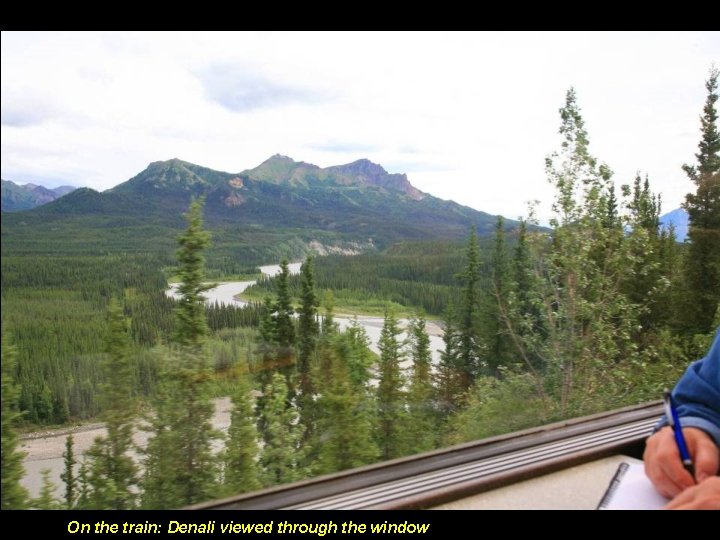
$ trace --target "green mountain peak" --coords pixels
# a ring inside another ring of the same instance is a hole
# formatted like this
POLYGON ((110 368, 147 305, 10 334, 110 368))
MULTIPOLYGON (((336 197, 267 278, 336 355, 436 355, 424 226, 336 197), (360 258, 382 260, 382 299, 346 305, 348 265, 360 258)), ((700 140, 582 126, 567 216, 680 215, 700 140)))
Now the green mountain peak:
MULTIPOLYGON (((148 250, 174 236, 192 199, 205 196, 205 218, 219 247, 231 261, 242 250, 251 251, 257 258, 275 245, 299 254, 318 242, 328 245, 356 245, 382 247, 401 240, 452 239, 464 238, 473 224, 480 235, 493 233, 497 217, 422 192, 412 185, 405 174, 387 172, 381 165, 364 158, 347 164, 324 168, 276 154, 256 167, 239 173, 218 171, 177 159, 154 162, 130 180, 102 193, 87 189, 80 189, 42 207, 13 215, 3 213, 3 234, 22 234, 24 238, 35 238, 30 230, 39 227, 44 242, 74 242, 70 231, 83 230, 89 236, 114 245, 120 236, 124 237, 123 250, 148 250)), ((513 228, 517 223, 506 219, 506 228, 513 228)))

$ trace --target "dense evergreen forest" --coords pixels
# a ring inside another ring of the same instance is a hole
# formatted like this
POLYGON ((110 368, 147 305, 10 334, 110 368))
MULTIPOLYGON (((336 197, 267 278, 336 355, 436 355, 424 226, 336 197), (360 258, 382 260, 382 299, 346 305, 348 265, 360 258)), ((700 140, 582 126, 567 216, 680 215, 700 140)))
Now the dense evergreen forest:
MULTIPOLYGON (((407 313, 420 309, 431 315, 441 316, 452 303, 456 303, 460 295, 461 287, 455 276, 464 256, 464 247, 461 243, 434 241, 422 242, 406 242, 394 245, 379 253, 366 253, 351 257, 332 255, 317 259, 315 278, 318 290, 331 290, 336 308, 344 313, 370 313, 382 315, 389 304, 397 312, 407 313)), ((261 299, 276 288, 273 277, 263 280, 245 292, 244 296, 251 299, 261 299)), ((301 289, 301 276, 290 276, 289 281, 290 292, 295 297, 299 296, 301 289)), ((482 276, 489 276, 489 251, 484 250, 485 260, 482 276)), ((488 238, 482 240, 488 248, 493 241, 488 238)))
POLYGON ((259 302, 243 309, 205 305, 202 294, 220 273, 256 273, 254 259, 228 263, 227 254, 204 261, 212 242, 203 224, 203 199, 192 202, 174 260, 162 249, 153 253, 70 250, 42 256, 31 250, 3 250, 2 267, 2 483, 2 508, 170 508, 420 452, 455 443, 654 399, 706 350, 720 321, 720 136, 717 125, 718 71, 710 71, 697 160, 684 168, 698 189, 685 202, 690 218, 689 243, 678 245, 672 233, 659 230, 660 201, 649 178, 638 176, 616 190, 611 169, 593 156, 574 90, 570 89, 560 110, 562 146, 546 160, 546 176, 556 190, 550 231, 540 228, 531 211, 517 229, 508 233, 501 217, 493 238, 480 239, 471 227, 466 242, 400 243, 382 252, 349 257, 306 258, 299 276, 291 276, 285 259, 276 278, 260 282, 249 295, 259 302), (106 423, 107 431, 83 457, 75 455, 71 437, 66 448, 63 498, 47 480, 40 497, 31 500, 19 484, 23 460, 16 448, 19 424, 51 424, 96 417, 106 423), (335 319, 338 306, 385 313, 377 354, 370 350, 366 333, 357 322, 342 330, 335 319), (211 428, 212 396, 231 395, 233 406, 231 426, 225 435, 211 428), (433 366, 425 317, 442 318, 445 344, 439 364, 433 366), (138 457, 132 456, 132 433, 139 428, 150 432, 149 442, 138 457), (179 302, 164 295, 170 275, 179 279, 179 302), (411 314, 406 324, 398 315, 411 314))
MULTIPOLYGON (((106 314, 111 297, 122 298, 124 314, 130 320, 130 333, 135 361, 132 389, 140 395, 147 396, 152 392, 156 377, 156 363, 152 348, 168 341, 172 333, 174 301, 166 296, 167 279, 162 269, 170 264, 169 258, 147 254, 114 254, 103 256, 3 256, 2 261, 2 310, 3 324, 18 347, 17 382, 21 385, 20 406, 26 421, 36 424, 57 424, 72 420, 92 418, 99 413, 98 390, 101 379, 98 363, 103 352, 107 331, 106 314)), ((259 307, 210 306, 207 310, 208 321, 212 330, 257 326, 259 319, 259 307)), ((221 339, 218 345, 218 364, 224 366, 229 364, 222 351, 221 339)))

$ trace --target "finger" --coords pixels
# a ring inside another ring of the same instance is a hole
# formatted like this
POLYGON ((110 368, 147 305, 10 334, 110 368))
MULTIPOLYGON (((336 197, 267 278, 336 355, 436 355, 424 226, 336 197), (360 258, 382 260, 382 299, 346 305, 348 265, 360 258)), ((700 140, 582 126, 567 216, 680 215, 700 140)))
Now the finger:
POLYGON ((674 482, 662 468, 663 461, 657 460, 645 460, 645 466, 646 476, 651 480, 657 491, 665 497, 672 498, 683 490, 681 486, 674 482))
POLYGON ((676 501, 677 497, 676 499, 674 499, 669 503, 665 506, 664 505, 663 510, 681 510, 686 509, 682 504, 682 503, 676 501))
POLYGON ((663 508, 672 510, 693 509, 697 509, 720 510, 720 477, 712 477, 700 484, 685 491, 669 503, 663 508))
POLYGON ((670 510, 674 510, 687 509, 692 508, 695 503, 696 493, 696 489, 692 488, 681 493, 666 505, 663 509, 670 510))
POLYGON ((649 476, 660 492, 664 495, 672 498, 691 486, 695 485, 695 481, 688 471, 683 467, 678 448, 675 443, 673 431, 668 428, 664 432, 652 452, 651 474, 649 476))
POLYGON ((698 483, 717 474, 720 462, 720 452, 716 446, 708 439, 703 439, 698 441, 695 453, 695 472, 698 483))
POLYGON ((673 498, 684 491, 684 487, 673 480, 665 471, 661 471, 657 476, 654 482, 656 489, 664 496, 668 498, 673 498))
POLYGON ((671 459, 661 459, 659 465, 667 482, 672 484, 675 489, 673 496, 677 495, 679 492, 689 488, 696 484, 694 479, 688 471, 683 466, 679 456, 676 451, 676 455, 671 459))
POLYGON ((696 509, 694 503, 692 502, 688 502, 683 504, 679 504, 669 505, 663 508, 663 509, 668 510, 692 510, 696 509))
POLYGON ((643 458, 646 476, 650 479, 657 491, 666 497, 672 498, 682 491, 682 487, 673 481, 664 471, 662 465, 665 462, 679 460, 679 456, 674 443, 674 435, 670 427, 664 427, 647 440, 646 447, 643 458))

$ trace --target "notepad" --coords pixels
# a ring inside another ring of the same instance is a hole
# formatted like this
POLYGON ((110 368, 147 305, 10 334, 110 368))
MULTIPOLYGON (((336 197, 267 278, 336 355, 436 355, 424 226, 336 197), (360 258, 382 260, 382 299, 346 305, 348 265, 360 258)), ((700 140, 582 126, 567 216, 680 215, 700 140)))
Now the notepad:
POLYGON ((666 505, 670 500, 659 494, 645 474, 643 463, 629 463, 623 462, 619 466, 598 506, 598 510, 649 510, 660 509, 666 505))

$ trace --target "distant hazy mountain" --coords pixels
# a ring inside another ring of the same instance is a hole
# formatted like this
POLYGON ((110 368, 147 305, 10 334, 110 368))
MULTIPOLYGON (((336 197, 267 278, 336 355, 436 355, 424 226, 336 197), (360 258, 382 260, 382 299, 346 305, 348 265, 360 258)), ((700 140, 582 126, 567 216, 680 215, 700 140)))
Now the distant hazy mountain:
POLYGON ((1 196, 1 207, 2 211, 12 212, 31 209, 51 202, 77 189, 72 186, 62 186, 52 189, 30 183, 23 185, 19 185, 11 181, 1 180, 2 185, 1 196))
POLYGON ((687 237, 689 224, 688 214, 684 209, 678 208, 667 213, 660 217, 660 222, 661 228, 667 229, 671 225, 675 226, 674 227, 676 239, 679 242, 684 242, 687 237))
MULTIPOLYGON (((464 239, 474 223, 480 235, 492 234, 497 217, 420 191, 411 184, 405 174, 390 174, 379 165, 364 159, 349 164, 323 168, 276 154, 256 167, 237 173, 221 172, 176 159, 153 163, 133 178, 105 192, 82 188, 46 205, 21 214, 4 214, 3 219, 3 238, 22 243, 24 249, 53 250, 57 245, 72 244, 81 249, 97 248, 104 249, 144 250, 173 245, 177 231, 184 226, 183 216, 192 198, 205 196, 205 220, 213 234, 213 252, 228 261, 266 259, 271 247, 291 256, 301 256, 310 246, 357 251, 382 247, 404 239, 464 239)), ((517 226, 517 222, 506 220, 507 229, 517 226)))
POLYGON ((54 188, 51 190, 59 196, 63 196, 77 189, 77 187, 64 185, 65 186, 60 186, 56 188, 54 188))

